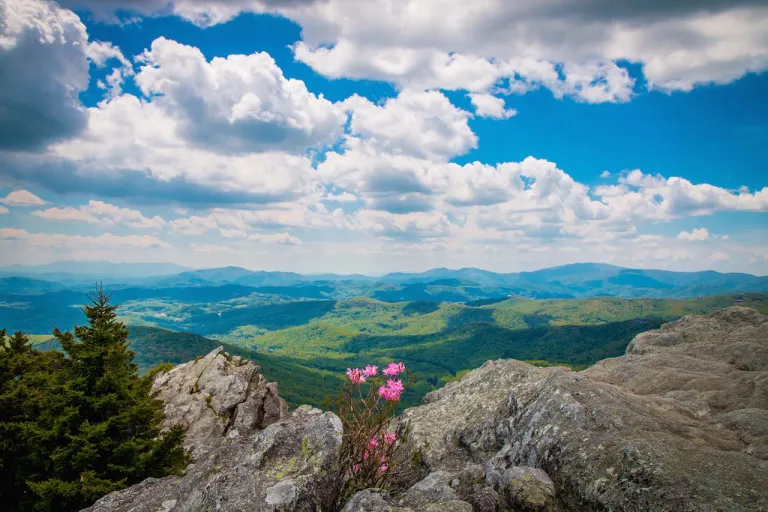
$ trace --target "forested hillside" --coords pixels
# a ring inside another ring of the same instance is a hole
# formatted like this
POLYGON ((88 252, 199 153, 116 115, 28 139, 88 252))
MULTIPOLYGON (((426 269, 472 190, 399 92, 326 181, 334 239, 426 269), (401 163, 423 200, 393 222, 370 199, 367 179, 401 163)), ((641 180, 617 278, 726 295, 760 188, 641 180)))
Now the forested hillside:
MULTIPOLYGON (((239 297, 209 304, 163 299, 132 300, 124 303, 119 310, 122 319, 129 323, 131 348, 142 373, 161 363, 179 364, 201 356, 222 343, 228 352, 256 360, 269 378, 278 382, 283 396, 294 405, 305 403, 323 405, 326 396, 335 392, 345 368, 402 359, 419 374, 418 384, 408 390, 403 405, 416 404, 424 393, 439 386, 463 370, 474 368, 491 359, 510 358, 533 361, 540 365, 563 364, 579 370, 603 358, 621 355, 635 335, 687 314, 703 314, 737 303, 768 313, 768 294, 746 294, 695 299, 629 299, 607 298, 564 300, 535 300, 519 297, 465 304, 418 301, 393 303, 371 299, 283 301, 267 303, 262 295, 239 297)), ((33 338, 41 349, 59 348, 38 331, 33 338)), ((68 307, 74 322, 82 322, 82 315, 77 308, 68 307)), ((222 290, 225 299, 229 292, 222 290)))

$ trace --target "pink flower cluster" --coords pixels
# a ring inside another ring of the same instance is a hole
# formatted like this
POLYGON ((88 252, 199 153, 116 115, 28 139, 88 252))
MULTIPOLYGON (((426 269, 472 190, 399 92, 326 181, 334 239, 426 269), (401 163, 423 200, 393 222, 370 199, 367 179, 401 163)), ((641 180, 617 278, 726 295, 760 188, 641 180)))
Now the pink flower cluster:
MULTIPOLYGON (((378 388, 378 395, 388 401, 398 401, 404 389, 402 381, 390 378, 386 383, 378 388)), ((376 377, 380 369, 374 365, 366 365, 364 369, 354 368, 347 368, 346 373, 349 380, 355 384, 360 384, 365 382, 370 378, 376 377)), ((406 371, 403 362, 391 363, 381 372, 386 376, 395 377, 406 371)))
POLYGON ((366 381, 366 376, 363 370, 357 369, 358 368, 353 369, 347 368, 346 374, 350 381, 356 384, 363 383, 366 381))
POLYGON ((402 361, 398 363, 391 363, 384 369, 382 373, 387 376, 394 377, 400 374, 405 372, 405 367, 402 361))
POLYGON ((403 383, 399 380, 389 379, 385 385, 379 387, 378 394, 383 398, 388 401, 398 401, 404 389, 403 383))

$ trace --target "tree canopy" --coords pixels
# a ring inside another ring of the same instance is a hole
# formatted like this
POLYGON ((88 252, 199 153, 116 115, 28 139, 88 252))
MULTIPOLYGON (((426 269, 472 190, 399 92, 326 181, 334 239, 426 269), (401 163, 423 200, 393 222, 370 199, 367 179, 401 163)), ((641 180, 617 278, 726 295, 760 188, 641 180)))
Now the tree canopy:
POLYGON ((139 377, 128 342, 128 329, 117 318, 115 305, 110 304, 110 297, 98 289, 84 309, 88 325, 75 327, 73 333, 54 329, 54 335, 64 352, 53 351, 41 352, 32 348, 25 335, 19 332, 9 337, 3 329, 0 338, 0 447, 2 454, 0 465, 0 500, 12 510, 68 511, 81 509, 107 493, 131 485, 149 477, 160 477, 180 471, 186 466, 187 458, 183 448, 184 429, 179 426, 161 432, 163 418, 162 403, 150 397, 151 379, 139 377))

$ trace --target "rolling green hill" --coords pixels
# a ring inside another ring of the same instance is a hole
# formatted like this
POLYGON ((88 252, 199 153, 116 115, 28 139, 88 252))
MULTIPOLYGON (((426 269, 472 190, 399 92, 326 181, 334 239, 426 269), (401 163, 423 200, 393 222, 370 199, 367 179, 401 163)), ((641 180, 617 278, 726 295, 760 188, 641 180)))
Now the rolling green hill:
MULTIPOLYGON (((228 352, 249 358, 261 365, 266 376, 279 383, 282 395, 293 405, 304 403, 322 405, 327 395, 335 393, 346 368, 402 360, 419 375, 419 382, 406 393, 403 405, 414 405, 425 394, 463 370, 475 368, 489 359, 510 358, 533 361, 540 365, 563 364, 579 370, 603 358, 622 355, 628 342, 637 334, 689 313, 703 314, 735 304, 753 307, 768 315, 768 294, 747 294, 693 299, 634 299, 600 298, 564 300, 534 300, 520 297, 463 304, 448 302, 389 302, 365 298, 264 303, 262 298, 237 296, 214 304, 184 304, 166 298, 126 302, 119 311, 130 325, 132 349, 136 352, 136 362, 143 373, 161 362, 182 363, 203 355, 222 343, 228 352)), ((41 348, 57 348, 48 336, 39 335, 35 338, 41 348)), ((81 313, 75 308, 70 308, 69 314, 81 313)))

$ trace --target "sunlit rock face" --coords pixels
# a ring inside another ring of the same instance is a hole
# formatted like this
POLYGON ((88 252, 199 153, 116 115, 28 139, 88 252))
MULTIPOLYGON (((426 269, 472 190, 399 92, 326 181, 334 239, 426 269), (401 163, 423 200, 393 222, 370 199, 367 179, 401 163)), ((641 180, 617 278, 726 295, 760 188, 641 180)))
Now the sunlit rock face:
POLYGON ((247 435, 255 430, 260 430, 277 421, 287 413, 287 404, 278 395, 277 383, 269 383, 260 372, 260 368, 252 362, 227 355, 220 346, 202 358, 178 366, 156 376, 152 391, 153 396, 165 402, 165 429, 177 423, 187 427, 185 446, 195 458, 218 446, 225 435, 247 435))
POLYGON ((603 360, 584 372, 572 372, 563 368, 537 368, 515 360, 490 361, 458 381, 425 396, 424 405, 405 411, 401 420, 411 425, 413 445, 425 445, 423 458, 431 470, 457 471, 473 463, 482 465, 488 489, 504 494, 504 475, 509 468, 524 466, 543 469, 554 484, 557 506, 564 509, 663 510, 760 510, 768 506, 768 318, 749 308, 730 307, 706 316, 689 316, 637 336, 629 346, 625 356, 603 360))
MULTIPOLYGON (((748 308, 730 307, 706 316, 689 316, 637 336, 622 357, 604 360, 581 373, 562 368, 539 368, 514 360, 490 361, 442 389, 428 394, 421 406, 408 409, 394 421, 408 424, 410 447, 420 450, 421 473, 392 490, 370 489, 356 493, 343 507, 343 512, 469 512, 607 510, 642 511, 740 511, 768 509, 768 318, 748 308)), ((253 364, 217 351, 157 376, 152 393, 166 403, 166 426, 179 422, 189 427, 188 446, 195 456, 185 475, 148 480, 100 499, 89 511, 173 512, 206 510, 229 511, 334 511, 334 490, 338 485, 342 425, 337 415, 304 406, 288 414, 274 384, 268 384, 253 364)))

